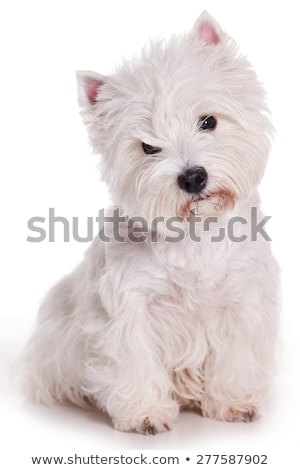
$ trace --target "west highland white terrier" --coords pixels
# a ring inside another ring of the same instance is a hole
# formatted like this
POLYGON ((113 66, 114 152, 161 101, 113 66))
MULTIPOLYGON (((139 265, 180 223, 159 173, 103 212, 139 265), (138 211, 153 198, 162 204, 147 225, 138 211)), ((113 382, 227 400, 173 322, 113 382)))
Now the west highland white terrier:
POLYGON ((251 421, 260 414, 262 400, 272 375, 277 338, 279 303, 279 277, 277 264, 272 255, 268 238, 258 225, 263 223, 257 187, 264 173, 270 148, 272 129, 263 89, 247 59, 241 56, 235 43, 205 11, 189 33, 173 37, 167 42, 151 42, 137 59, 124 62, 113 75, 103 76, 93 72, 78 72, 79 102, 93 150, 100 155, 101 178, 106 182, 118 211, 117 224, 115 208, 78 267, 51 289, 41 307, 35 331, 26 349, 26 392, 41 402, 71 402, 81 406, 93 406, 108 413, 116 429, 151 434, 172 429, 181 408, 193 408, 203 416, 223 421, 251 421))

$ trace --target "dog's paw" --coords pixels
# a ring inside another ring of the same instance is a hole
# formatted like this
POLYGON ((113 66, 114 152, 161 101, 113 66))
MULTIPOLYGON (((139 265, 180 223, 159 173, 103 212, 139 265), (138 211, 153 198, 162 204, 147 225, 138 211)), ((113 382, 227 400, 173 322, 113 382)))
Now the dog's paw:
POLYGON ((165 420, 157 417, 147 417, 143 420, 142 425, 142 432, 145 434, 149 434, 154 435, 160 432, 166 431, 170 431, 172 428, 172 423, 170 423, 166 418, 165 420))
POLYGON ((258 418, 259 415, 257 409, 254 407, 249 406, 245 406, 244 409, 238 409, 231 407, 230 406, 225 414, 226 419, 224 420, 231 422, 251 422, 258 418))
POLYGON ((203 416, 214 419, 219 421, 232 422, 251 422, 258 418, 260 415, 258 407, 249 404, 243 405, 227 405, 205 400, 202 404, 202 412, 203 416))
POLYGON ((121 431, 130 432, 137 432, 148 435, 154 435, 162 432, 169 431, 173 428, 174 422, 174 418, 162 413, 157 416, 150 415, 143 418, 133 419, 135 418, 127 419, 123 419, 113 418, 113 422, 114 428, 121 431))

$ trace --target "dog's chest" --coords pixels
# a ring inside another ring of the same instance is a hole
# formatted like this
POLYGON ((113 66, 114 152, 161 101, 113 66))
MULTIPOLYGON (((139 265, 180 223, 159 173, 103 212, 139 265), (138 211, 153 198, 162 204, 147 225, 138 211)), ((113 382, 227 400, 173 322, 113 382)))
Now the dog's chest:
MULTIPOLYGON (((199 314, 199 309, 204 310, 212 309, 215 311, 222 307, 226 297, 227 285, 230 275, 231 253, 227 246, 202 246, 194 243, 190 244, 184 245, 168 245, 166 249, 160 250, 156 259, 160 269, 160 274, 162 277, 161 290, 168 292, 169 303, 173 303, 176 308, 187 310, 191 313, 199 314)), ((166 297, 161 297, 158 291, 158 300, 166 297)))
POLYGON ((202 245, 196 242, 186 241, 187 242, 176 244, 170 244, 160 249, 155 253, 158 264, 161 266, 170 280, 182 288, 194 288, 205 283, 208 287, 216 284, 221 281, 228 271, 228 267, 234 254, 227 244, 223 243, 206 245, 202 245))

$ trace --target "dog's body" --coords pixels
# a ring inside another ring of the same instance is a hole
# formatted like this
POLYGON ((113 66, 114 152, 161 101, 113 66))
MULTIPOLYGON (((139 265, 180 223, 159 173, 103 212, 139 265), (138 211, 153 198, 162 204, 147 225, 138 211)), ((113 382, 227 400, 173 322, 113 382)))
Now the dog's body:
POLYGON ((278 269, 268 242, 261 235, 253 239, 252 210, 257 207, 257 219, 261 220, 257 187, 263 175, 268 155, 271 129, 261 87, 245 59, 238 57, 235 46, 230 39, 208 15, 204 12, 191 32, 181 37, 173 37, 168 45, 153 44, 140 61, 124 65, 115 75, 107 78, 91 73, 79 74, 79 98, 94 150, 102 155, 102 174, 125 218, 120 227, 124 242, 117 241, 112 224, 105 227, 110 243, 96 238, 77 269, 52 289, 41 308, 37 328, 27 348, 27 390, 43 402, 70 401, 85 406, 87 402, 109 413, 117 429, 150 433, 171 429, 181 407, 195 407, 205 416, 228 421, 249 421, 260 412, 262 396, 271 377, 276 340, 279 303, 278 269), (181 218, 184 238, 177 242, 167 240, 171 230, 165 220, 176 216, 181 218), (143 217, 150 227, 143 238, 133 238, 129 218, 143 217), (227 233, 234 216, 239 223, 233 238, 227 233), (153 219, 163 216, 163 220, 153 228, 153 219), (195 233, 191 233, 192 222, 198 216, 195 233), (215 217, 206 223, 208 215, 215 217))

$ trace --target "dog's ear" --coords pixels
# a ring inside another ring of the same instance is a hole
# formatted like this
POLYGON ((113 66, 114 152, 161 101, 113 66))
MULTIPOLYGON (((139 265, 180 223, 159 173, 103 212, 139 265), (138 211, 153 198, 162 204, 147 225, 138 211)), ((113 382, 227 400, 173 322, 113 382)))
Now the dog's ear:
POLYGON ((88 71, 76 71, 78 87, 78 99, 80 106, 85 107, 90 107, 96 104, 98 100, 97 100, 100 88, 105 84, 106 78, 103 76, 94 72, 88 71))
POLYGON ((194 25, 193 32, 197 34, 199 40, 210 46, 217 45, 222 40, 223 32, 218 24, 207 12, 208 11, 203 11, 202 13, 194 25))

